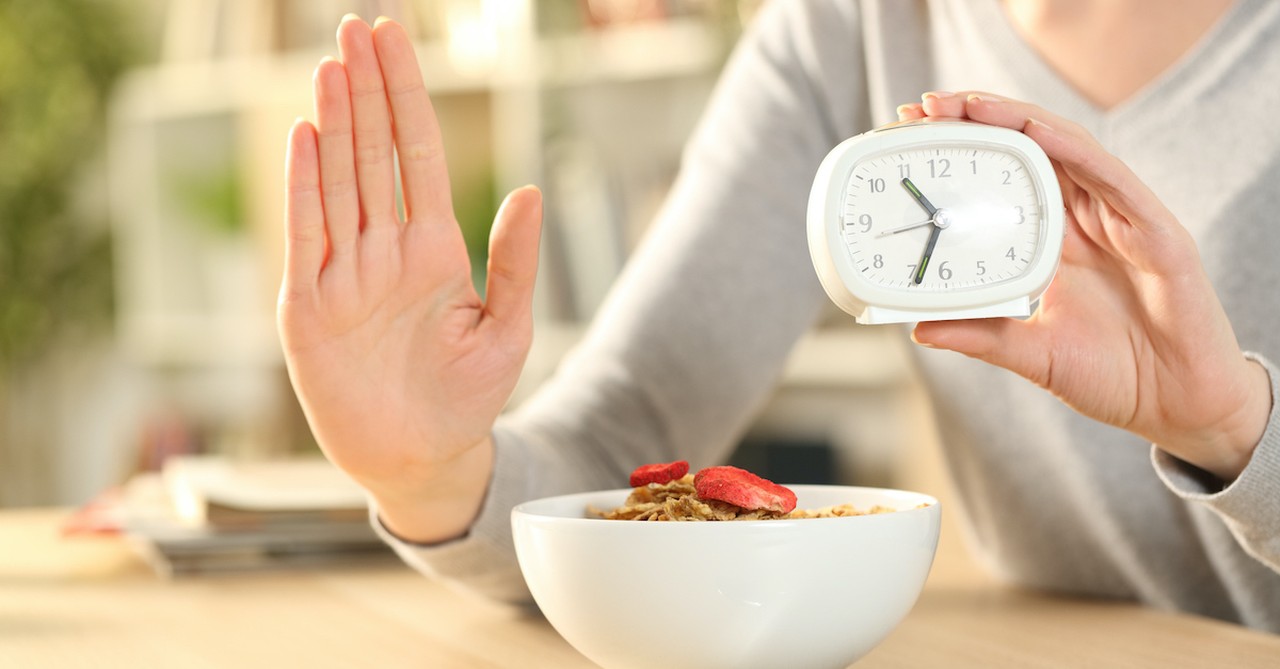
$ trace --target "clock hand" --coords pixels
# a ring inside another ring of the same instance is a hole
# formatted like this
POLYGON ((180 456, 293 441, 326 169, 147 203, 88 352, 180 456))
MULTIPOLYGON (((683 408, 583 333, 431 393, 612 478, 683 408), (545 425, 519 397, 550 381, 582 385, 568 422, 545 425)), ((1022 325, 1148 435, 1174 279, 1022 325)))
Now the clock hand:
POLYGON ((925 210, 931 217, 935 216, 937 210, 921 192, 909 178, 902 178, 901 183, 904 187, 912 196, 925 210))
POLYGON ((895 234, 920 227, 934 223, 933 219, 923 221, 909 224, 896 228, 884 231, 878 234, 877 237, 883 237, 895 234))
POLYGON ((930 260, 938 239, 943 228, 941 226, 935 225, 928 240, 917 270, 913 280, 915 284, 919 285, 923 281, 928 264, 930 260))
POLYGON ((900 183, 926 211, 931 216, 930 221, 934 226, 926 245, 913 280, 916 285, 921 284, 925 276, 928 264, 931 258, 942 229, 949 226, 951 221, 947 213, 933 206, 909 178, 903 178, 900 183))

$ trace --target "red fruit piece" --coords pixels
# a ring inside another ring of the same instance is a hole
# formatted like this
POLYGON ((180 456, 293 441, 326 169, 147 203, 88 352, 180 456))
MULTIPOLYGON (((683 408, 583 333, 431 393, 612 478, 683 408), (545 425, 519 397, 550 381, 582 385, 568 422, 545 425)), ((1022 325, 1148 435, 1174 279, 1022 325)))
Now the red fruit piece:
POLYGON ((689 462, 682 460, 668 463, 659 463, 642 465, 634 470, 630 476, 630 486, 635 487, 641 487, 650 483, 663 484, 681 478, 689 472, 689 462))
POLYGON ((695 476, 695 489, 698 496, 704 500, 713 499, 729 503, 750 510, 765 509, 781 513, 788 513, 794 510, 797 504, 796 494, 787 488, 767 480, 740 468, 729 466, 716 466, 702 469, 695 476))

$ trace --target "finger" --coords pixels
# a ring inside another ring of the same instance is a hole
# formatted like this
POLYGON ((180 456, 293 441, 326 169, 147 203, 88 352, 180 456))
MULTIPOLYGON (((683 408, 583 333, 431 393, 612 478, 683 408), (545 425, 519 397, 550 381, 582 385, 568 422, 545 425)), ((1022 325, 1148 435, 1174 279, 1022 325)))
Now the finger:
MULTIPOLYGON (((985 93, 965 93, 966 112, 971 120, 1021 131, 1036 141, 1051 159, 1062 166, 1067 175, 1094 194, 1106 197, 1111 204, 1135 204, 1118 185, 1137 186, 1150 193, 1124 164, 1104 149, 1090 133, 1082 127, 1035 105, 985 93)), ((1132 213, 1140 213, 1136 207, 1132 213)))
POLYGON ((356 175, 364 226, 368 229, 391 225, 397 222, 395 209, 393 155, 391 122, 383 79, 374 50, 371 28, 362 20, 349 13, 338 29, 339 48, 348 77, 353 121, 356 175))
POLYGON ((931 91, 923 94, 921 108, 927 116, 966 119, 988 124, 1023 131, 1028 120, 1033 118, 1048 123, 1076 137, 1093 141, 1092 136, 1082 127, 1035 105, 982 91, 965 91, 958 93, 943 91, 931 91))
POLYGON ((318 156, 316 131, 310 123, 300 119, 293 125, 289 135, 286 163, 286 187, 285 224, 286 230, 284 292, 291 295, 307 292, 315 285, 325 260, 325 240, 324 213, 320 195, 320 169, 318 156))
POLYGON ((1033 118, 1028 118, 1024 123, 1024 132, 1041 146, 1049 157, 1061 164, 1068 175, 1092 193, 1104 196, 1109 204, 1128 218, 1136 226, 1143 228, 1172 216, 1155 195, 1124 163, 1091 139, 1083 139, 1061 131, 1033 118))
POLYGON ((346 71, 342 64, 327 57, 319 65, 314 78, 321 188, 325 222, 335 262, 341 263, 352 257, 358 236, 360 211, 355 170, 351 110, 346 71))
POLYGON ((920 105, 923 113, 928 116, 956 118, 965 118, 965 107, 964 98, 948 91, 931 91, 924 93, 921 97, 922 101, 920 105))
POLYGON ((542 194, 536 187, 528 186, 514 191, 507 197, 499 211, 491 234, 486 293, 486 309, 499 320, 511 318, 528 312, 531 307, 533 291, 538 264, 542 211, 542 194))
POLYGON ((963 118, 1022 131, 1026 118, 1036 118, 1080 137, 1089 137, 1088 133, 1080 126, 1035 105, 983 91, 970 90, 957 93, 946 91, 930 91, 922 94, 921 108, 927 116, 936 117, 963 118), (1016 119, 1002 115, 988 116, 994 105, 1007 105, 1000 107, 1007 111, 1017 110, 1022 113, 1022 124, 1015 123, 1016 119))
POLYGON ((972 91, 958 94, 964 100, 966 116, 975 121, 1023 131, 1031 118, 1083 141, 1098 143, 1087 130, 1078 124, 1036 105, 984 92, 972 91))
MULTIPOLYGON (((1021 131, 1040 145, 1050 159, 1061 165, 1068 179, 1060 179, 1060 183, 1074 182, 1087 192, 1092 206, 1103 203, 1121 215, 1127 225, 1113 227, 1105 232, 1124 247, 1131 260, 1144 259, 1149 269, 1174 266, 1185 261, 1186 244, 1180 243, 1185 234, 1173 216, 1149 188, 1121 161, 1109 152, 1083 127, 1035 105, 981 92, 960 93, 965 99, 966 113, 971 120, 1021 131), (1133 239, 1134 233, 1142 234, 1142 239, 1133 239)), ((1091 236, 1100 231, 1087 229, 1091 236)), ((1118 220, 1111 217, 1102 220, 1118 220)))
POLYGON ((925 115, 920 103, 909 103, 898 106, 896 109, 899 121, 908 121, 923 118, 925 115))
POLYGON ((440 129, 431 100, 423 84, 423 80, 412 45, 403 27, 394 21, 379 19, 373 31, 373 40, 390 103, 404 191, 407 218, 412 221, 415 214, 437 214, 427 218, 452 222, 452 209, 450 185, 440 129))
POLYGON ((1024 132, 1039 144, 1069 178, 1059 180, 1063 185, 1064 201, 1072 211, 1083 207, 1073 202, 1085 201, 1084 210, 1095 215, 1078 216, 1083 230, 1095 241, 1104 239, 1127 260, 1143 270, 1161 273, 1179 273, 1200 265, 1194 241, 1160 199, 1120 160, 1091 141, 1081 141, 1032 119, 1024 132), (1067 187, 1067 183, 1077 187, 1087 198, 1067 187))
POLYGON ((1012 371, 1042 386, 1047 386, 1051 376, 1051 355, 1044 339, 1044 330, 1036 327, 1032 321, 1025 322, 1009 318, 924 322, 918 324, 912 334, 913 341, 928 347, 951 350, 1012 371))
MULTIPOLYGON (((1062 262, 1067 264, 1084 265, 1092 263, 1097 256, 1098 246, 1093 240, 1099 233, 1092 230, 1086 231, 1083 227, 1081 222, 1068 207, 1064 214, 1064 236, 1061 256, 1062 262)), ((1069 178, 1062 176, 1064 170, 1055 162, 1055 172, 1059 174, 1058 180, 1061 185, 1064 202, 1074 200, 1081 189, 1079 185, 1069 178)))

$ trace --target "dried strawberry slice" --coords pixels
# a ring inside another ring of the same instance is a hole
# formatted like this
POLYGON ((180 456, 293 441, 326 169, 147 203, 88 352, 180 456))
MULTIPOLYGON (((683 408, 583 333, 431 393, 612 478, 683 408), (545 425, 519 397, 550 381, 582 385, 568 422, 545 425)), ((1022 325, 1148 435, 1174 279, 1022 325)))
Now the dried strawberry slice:
POLYGON ((748 510, 768 510, 781 513, 788 513, 794 510, 797 504, 796 494, 787 488, 767 480, 740 468, 729 466, 716 466, 702 469, 695 476, 695 489, 698 496, 704 500, 713 499, 729 503, 748 510))
POLYGON ((641 487, 650 483, 663 484, 681 478, 689 472, 689 462, 682 460, 668 463, 659 463, 642 465, 634 470, 630 476, 630 486, 635 487, 641 487))

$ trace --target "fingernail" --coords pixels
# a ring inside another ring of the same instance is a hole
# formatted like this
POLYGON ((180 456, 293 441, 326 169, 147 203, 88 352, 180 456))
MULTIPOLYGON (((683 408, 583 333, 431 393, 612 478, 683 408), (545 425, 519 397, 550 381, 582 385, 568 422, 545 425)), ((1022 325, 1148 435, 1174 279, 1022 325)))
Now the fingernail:
POLYGON ((1040 121, 1033 118, 1028 118, 1027 123, 1028 126, 1037 126, 1045 130, 1053 131, 1052 127, 1040 121))
POLYGON ((912 104, 901 104, 896 109, 897 114, 900 118, 906 115, 912 108, 912 104))
POLYGON ((348 21, 355 20, 360 20, 360 18, 357 14, 353 13, 347 13, 342 17, 341 22, 344 23, 348 21))
POLYGON ((984 102, 992 104, 998 103, 1001 101, 995 98, 984 97, 974 94, 967 97, 967 102, 971 103, 980 102, 984 102))
POLYGON ((955 96, 955 93, 947 91, 932 91, 922 94, 922 102, 931 98, 936 99, 947 99, 955 96))
POLYGON ((337 62, 336 61, 337 59, 331 55, 327 55, 322 57, 320 63, 322 64, 326 62, 333 61, 337 62))
POLYGON ((383 23, 391 21, 390 17, 384 16, 379 16, 375 19, 374 26, 379 25, 383 23))

